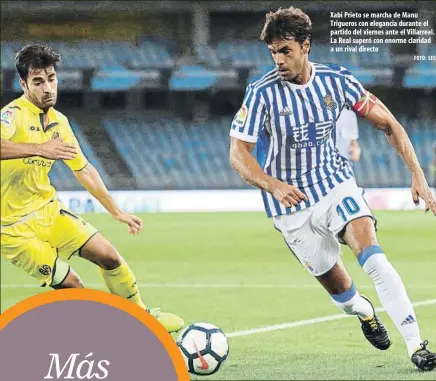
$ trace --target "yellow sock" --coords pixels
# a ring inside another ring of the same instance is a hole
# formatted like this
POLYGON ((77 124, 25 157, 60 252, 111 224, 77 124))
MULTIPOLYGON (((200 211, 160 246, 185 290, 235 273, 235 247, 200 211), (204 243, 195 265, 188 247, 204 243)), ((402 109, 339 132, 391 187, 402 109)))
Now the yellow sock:
POLYGON ((141 298, 140 294, 139 289, 136 282, 135 275, 126 262, 123 262, 120 266, 116 268, 111 270, 107 270, 100 268, 100 272, 104 280, 106 285, 110 292, 114 294, 122 297, 145 309, 147 309, 141 298))

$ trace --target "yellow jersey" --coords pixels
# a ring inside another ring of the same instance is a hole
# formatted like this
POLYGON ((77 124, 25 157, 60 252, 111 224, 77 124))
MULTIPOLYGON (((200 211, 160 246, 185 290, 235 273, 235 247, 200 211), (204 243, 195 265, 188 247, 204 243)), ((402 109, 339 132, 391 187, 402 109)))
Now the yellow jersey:
MULTIPOLYGON (((49 173, 55 161, 36 156, 24 158, 5 160, 1 160, 1 226, 12 224, 24 218, 56 198, 56 191, 50 183, 49 173)), ((43 124, 43 111, 31 102, 23 95, 1 109, 1 138, 12 142, 40 144, 56 138, 64 139, 64 141, 75 145, 78 153, 74 159, 63 161, 74 171, 81 170, 87 165, 88 161, 82 152, 66 116, 53 108, 49 108, 48 115, 49 122, 45 130, 43 124)))

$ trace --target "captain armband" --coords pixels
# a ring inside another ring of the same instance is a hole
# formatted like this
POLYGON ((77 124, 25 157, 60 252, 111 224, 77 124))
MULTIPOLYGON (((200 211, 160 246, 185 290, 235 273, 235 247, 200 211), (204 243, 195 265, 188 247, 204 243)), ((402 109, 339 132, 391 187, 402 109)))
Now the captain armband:
POLYGON ((364 94, 362 97, 352 108, 360 117, 366 117, 372 109, 376 103, 377 101, 377 97, 366 90, 364 94))

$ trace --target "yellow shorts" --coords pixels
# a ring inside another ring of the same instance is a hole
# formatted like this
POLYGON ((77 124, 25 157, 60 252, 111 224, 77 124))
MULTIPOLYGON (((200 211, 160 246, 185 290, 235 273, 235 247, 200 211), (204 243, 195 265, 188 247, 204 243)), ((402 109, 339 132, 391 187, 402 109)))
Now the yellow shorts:
POLYGON ((57 265, 62 264, 64 278, 68 273, 70 267, 60 260, 67 260, 77 253, 80 249, 97 231, 92 225, 70 211, 59 201, 55 199, 23 220, 15 224, 1 227, 1 254, 14 265, 22 269, 30 275, 40 280, 42 286, 51 285, 55 276, 59 285, 63 279, 58 280, 59 276, 55 275, 57 265))

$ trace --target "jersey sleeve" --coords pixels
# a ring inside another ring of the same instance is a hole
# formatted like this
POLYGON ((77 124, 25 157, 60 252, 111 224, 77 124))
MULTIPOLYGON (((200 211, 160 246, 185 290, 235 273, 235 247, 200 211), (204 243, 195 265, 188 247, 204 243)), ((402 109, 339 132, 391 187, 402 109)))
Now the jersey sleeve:
POLYGON ((88 163, 88 161, 82 151, 79 143, 67 120, 65 130, 66 128, 65 142, 72 144, 76 147, 77 153, 75 158, 70 160, 64 160, 64 162, 70 169, 74 171, 78 171, 84 168, 88 163))
POLYGON ((348 108, 352 109, 355 104, 360 100, 365 93, 365 89, 358 79, 348 70, 341 66, 341 73, 344 77, 344 87, 345 101, 348 108))
POLYGON ((264 127, 267 115, 264 100, 262 94, 257 89, 253 89, 252 85, 248 85, 243 102, 241 107, 233 119, 230 132, 230 136, 251 143, 256 143, 258 138, 264 127))
POLYGON ((1 118, 1 138, 4 139, 9 140, 13 137, 15 133, 17 128, 16 123, 17 125, 17 116, 15 111, 11 108, 7 108, 3 110, 2 109, 1 118))

